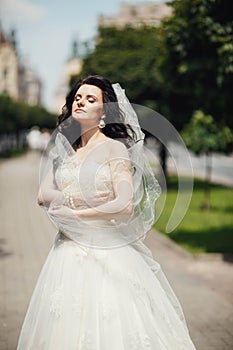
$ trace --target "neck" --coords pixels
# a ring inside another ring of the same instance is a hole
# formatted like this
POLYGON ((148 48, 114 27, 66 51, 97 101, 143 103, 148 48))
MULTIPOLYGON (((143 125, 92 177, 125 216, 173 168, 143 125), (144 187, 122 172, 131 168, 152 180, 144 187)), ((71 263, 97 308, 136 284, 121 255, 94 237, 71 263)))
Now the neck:
POLYGON ((82 133, 80 146, 82 147, 86 146, 86 145, 89 141, 92 138, 99 135, 101 133, 98 127, 97 127, 90 129, 86 130, 82 130, 82 133))

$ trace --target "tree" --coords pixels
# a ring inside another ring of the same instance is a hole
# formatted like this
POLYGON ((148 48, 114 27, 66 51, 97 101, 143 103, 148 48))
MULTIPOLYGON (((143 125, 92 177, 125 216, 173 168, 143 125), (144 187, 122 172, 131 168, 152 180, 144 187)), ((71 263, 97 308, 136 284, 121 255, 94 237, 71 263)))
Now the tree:
POLYGON ((178 130, 182 129, 184 123, 188 122, 192 114, 195 110, 200 109, 204 112, 212 115, 214 119, 218 122, 224 121, 229 127, 233 127, 233 101, 232 97, 233 83, 233 28, 232 5, 230 0, 173 0, 170 4, 173 9, 173 16, 162 23, 161 31, 163 32, 164 44, 165 49, 160 68, 164 79, 164 92, 169 111, 170 119, 174 124, 178 130))
POLYGON ((83 64, 83 68, 79 76, 74 76, 71 81, 71 85, 80 76, 84 76, 88 74, 99 74, 108 77, 111 82, 119 82, 125 88, 131 102, 143 105, 152 108, 156 108, 159 99, 160 89, 158 89, 156 74, 159 74, 156 70, 156 61, 160 38, 158 28, 145 26, 136 29, 129 26, 121 29, 113 27, 99 27, 98 32, 98 40, 94 51, 85 57, 83 64))
POLYGON ((35 125, 42 127, 51 128, 51 129, 55 128, 56 122, 56 116, 45 109, 41 106, 31 106, 19 101, 15 101, 8 96, 0 96, 0 134, 7 133, 14 133, 23 130, 28 129, 35 125))
MULTIPOLYGON (((107 76, 112 81, 122 83, 131 102, 145 106, 155 110, 165 116, 175 127, 179 132, 188 123, 194 111, 200 109, 206 114, 210 114, 217 123, 223 121, 229 127, 233 128, 233 101, 232 97, 233 85, 233 25, 230 0, 174 0, 167 3, 173 7, 173 13, 171 17, 162 21, 160 26, 156 28, 150 27, 133 28, 129 26, 123 29, 111 28, 99 28, 97 44, 93 51, 86 56, 81 76, 91 73, 95 73, 107 76)), ((166 170, 166 146, 161 144, 161 163, 166 170)))
POLYGON ((211 160, 213 152, 226 152, 229 150, 228 146, 233 144, 233 134, 229 127, 222 124, 221 125, 216 123, 211 115, 205 115, 202 111, 198 110, 194 112, 194 113, 190 121, 184 128, 182 132, 182 135, 187 147, 191 150, 197 155, 204 154, 206 155, 206 167, 205 190, 205 199, 203 205, 202 204, 203 209, 210 209, 210 187, 212 167, 212 162, 211 160))
POLYGON ((12 149, 17 149, 23 147, 26 142, 25 139, 25 134, 30 127, 37 126, 43 128, 54 129, 56 126, 56 116, 45 109, 41 106, 30 106, 22 102, 13 100, 9 96, 1 95, 0 96, 0 153, 1 156, 8 157, 12 149), (24 140, 22 143, 22 139, 24 140))

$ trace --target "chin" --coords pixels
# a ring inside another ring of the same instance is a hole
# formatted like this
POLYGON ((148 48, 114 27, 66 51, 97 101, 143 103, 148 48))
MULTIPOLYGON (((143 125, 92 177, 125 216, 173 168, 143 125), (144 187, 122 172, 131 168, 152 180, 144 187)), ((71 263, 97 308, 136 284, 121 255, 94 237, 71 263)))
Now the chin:
POLYGON ((81 113, 72 113, 72 118, 77 121, 81 122, 86 119, 85 116, 81 113))

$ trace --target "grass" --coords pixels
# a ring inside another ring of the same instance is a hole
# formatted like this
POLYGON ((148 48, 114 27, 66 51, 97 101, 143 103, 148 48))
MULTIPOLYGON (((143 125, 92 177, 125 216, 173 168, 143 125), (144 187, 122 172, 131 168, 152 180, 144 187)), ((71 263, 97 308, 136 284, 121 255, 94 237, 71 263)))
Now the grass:
POLYGON ((6 159, 18 157, 26 153, 27 152, 27 148, 17 148, 15 149, 9 150, 4 152, 4 154, 0 154, 0 159, 3 158, 1 159, 6 159))
POLYGON ((21 149, 13 149, 10 153, 10 157, 12 158, 20 156, 26 153, 27 151, 27 149, 23 148, 19 148, 21 149))
MULTIPOLYGON (((165 229, 176 199, 177 193, 177 179, 173 177, 170 180, 170 186, 166 195, 166 201, 162 212, 158 220, 155 224, 154 228, 167 235, 187 250, 192 253, 214 252, 217 253, 233 253, 233 189, 218 185, 211 185, 211 206, 210 210, 205 210, 201 209, 204 199, 204 193, 203 189, 204 185, 203 181, 199 180, 195 180, 191 203, 185 216, 179 225, 170 233, 166 234, 165 229)), ((163 199, 162 197, 158 202, 158 208, 163 199)))

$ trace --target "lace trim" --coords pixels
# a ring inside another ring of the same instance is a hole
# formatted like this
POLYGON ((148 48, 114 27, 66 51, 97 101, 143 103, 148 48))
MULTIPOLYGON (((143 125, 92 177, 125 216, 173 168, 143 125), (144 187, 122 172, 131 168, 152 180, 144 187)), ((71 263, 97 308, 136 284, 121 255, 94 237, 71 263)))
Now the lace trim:
POLYGON ((59 318, 61 315, 61 305, 63 298, 63 287, 61 284, 50 296, 50 312, 54 314, 56 318, 59 318))
POLYGON ((83 298, 84 296, 83 291, 79 291, 78 295, 77 293, 73 293, 72 296, 72 310, 77 314, 80 316, 82 312, 83 308, 83 298))
POLYGON ((129 334, 130 342, 130 349, 135 350, 152 350, 150 339, 147 334, 142 334, 136 330, 134 331, 133 331, 129 334))
POLYGON ((86 332, 81 335, 80 340, 80 350, 95 350, 93 344, 92 340, 91 339, 91 333, 88 329, 86 332))
POLYGON ((100 302, 99 303, 99 307, 101 311, 101 315, 103 319, 104 320, 110 322, 108 321, 114 320, 114 316, 115 314, 114 309, 111 302, 106 301, 102 302, 104 301, 100 302))

